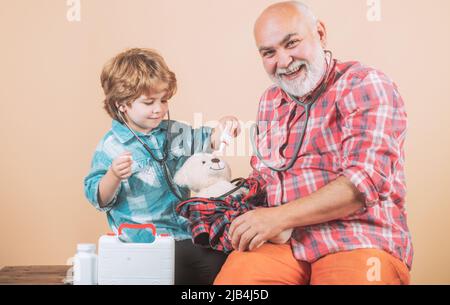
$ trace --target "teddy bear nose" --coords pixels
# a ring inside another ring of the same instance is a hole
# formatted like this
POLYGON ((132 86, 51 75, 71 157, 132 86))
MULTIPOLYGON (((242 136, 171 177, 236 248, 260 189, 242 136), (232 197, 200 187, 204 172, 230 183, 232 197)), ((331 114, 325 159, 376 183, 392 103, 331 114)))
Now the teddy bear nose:
POLYGON ((211 162, 216 163, 220 163, 220 159, 216 158, 213 158, 211 161, 211 162))

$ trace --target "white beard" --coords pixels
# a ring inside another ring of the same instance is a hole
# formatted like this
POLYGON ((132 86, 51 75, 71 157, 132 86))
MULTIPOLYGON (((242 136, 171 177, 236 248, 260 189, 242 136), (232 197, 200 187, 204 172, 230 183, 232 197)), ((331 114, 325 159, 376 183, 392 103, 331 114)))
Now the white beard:
POLYGON ((270 75, 272 81, 280 87, 289 94, 299 98, 305 97, 309 93, 318 86, 325 72, 326 57, 324 52, 322 48, 318 48, 318 49, 312 61, 310 62, 299 60, 297 60, 290 65, 291 66, 299 63, 304 64, 306 69, 304 76, 300 76, 292 81, 287 81, 283 80, 280 74, 285 73, 287 69, 277 69, 275 75, 270 75))

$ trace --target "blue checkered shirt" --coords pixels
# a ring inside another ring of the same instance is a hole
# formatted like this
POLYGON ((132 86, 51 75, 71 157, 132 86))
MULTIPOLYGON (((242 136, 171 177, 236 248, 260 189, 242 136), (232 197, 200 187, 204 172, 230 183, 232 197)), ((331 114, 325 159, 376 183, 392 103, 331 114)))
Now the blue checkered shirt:
MULTIPOLYGON (((175 208, 179 201, 171 191, 164 175, 161 165, 151 157, 141 144, 126 127, 117 121, 113 120, 112 127, 102 139, 95 150, 89 174, 84 178, 84 187, 86 198, 99 211, 106 212, 109 225, 116 234, 119 226, 123 223, 141 224, 148 223, 153 223, 159 231, 164 231, 173 235, 177 241, 191 238, 188 228, 188 221, 176 213, 175 208), (110 167, 113 160, 126 151, 131 152, 133 160, 132 171, 132 177, 122 181, 111 202, 103 208, 99 206, 98 193, 99 183, 110 167)), ((190 126, 172 120, 170 135, 172 139, 172 144, 170 148, 167 163, 172 177, 192 153, 201 152, 211 152, 211 128, 205 127, 194 129, 190 126)), ((168 121, 163 121, 159 126, 147 134, 136 132, 140 139, 148 145, 157 158, 162 158, 163 148, 168 128, 168 121)), ((129 241, 138 242, 145 237, 142 232, 127 230, 126 237, 129 241)), ((190 194, 188 189, 175 186, 184 199, 189 198, 190 194)))

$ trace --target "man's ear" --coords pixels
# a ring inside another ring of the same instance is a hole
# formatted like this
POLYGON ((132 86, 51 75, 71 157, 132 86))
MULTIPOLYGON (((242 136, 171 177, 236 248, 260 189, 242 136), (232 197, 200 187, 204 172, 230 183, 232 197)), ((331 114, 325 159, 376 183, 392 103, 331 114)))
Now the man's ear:
POLYGON ((317 32, 319 36, 321 45, 323 49, 326 49, 327 45, 327 31, 325 23, 319 20, 317 23, 317 32))

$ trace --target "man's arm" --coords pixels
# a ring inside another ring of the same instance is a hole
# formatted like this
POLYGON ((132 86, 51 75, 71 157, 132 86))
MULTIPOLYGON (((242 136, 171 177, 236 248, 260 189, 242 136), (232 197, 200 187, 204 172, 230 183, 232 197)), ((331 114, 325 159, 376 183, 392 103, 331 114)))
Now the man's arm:
POLYGON ((342 176, 311 195, 276 208, 261 209, 249 212, 238 218, 230 225, 230 233, 233 245, 236 249, 245 250, 249 245, 252 249, 280 233, 285 229, 323 223, 349 216, 363 207, 369 208, 375 205, 380 204, 395 191, 404 196, 404 185, 401 175, 394 171, 402 171, 402 165, 404 161, 404 153, 403 148, 407 123, 407 117, 402 99, 395 84, 384 74, 375 70, 370 70, 367 75, 357 74, 348 79, 348 89, 346 95, 339 98, 336 104, 341 115, 342 141, 341 155, 342 163, 342 176), (393 181, 399 174, 398 181, 393 181))
POLYGON ((327 222, 346 217, 360 210, 365 204, 364 197, 352 183, 346 177, 340 177, 311 195, 274 208, 263 208, 251 211, 239 217, 231 224, 229 233, 231 237, 233 247, 239 251, 252 250, 258 247, 267 241, 276 236, 284 230, 327 222))
POLYGON ((323 223, 346 217, 356 212, 364 207, 365 201, 364 197, 352 183, 345 177, 340 177, 316 192, 307 197, 292 202, 285 205, 280 206, 280 210, 284 217, 280 221, 284 225, 285 229, 300 227, 323 223))

